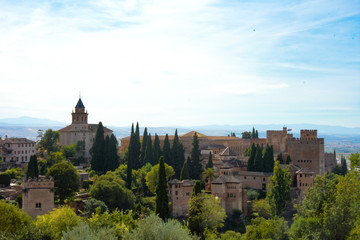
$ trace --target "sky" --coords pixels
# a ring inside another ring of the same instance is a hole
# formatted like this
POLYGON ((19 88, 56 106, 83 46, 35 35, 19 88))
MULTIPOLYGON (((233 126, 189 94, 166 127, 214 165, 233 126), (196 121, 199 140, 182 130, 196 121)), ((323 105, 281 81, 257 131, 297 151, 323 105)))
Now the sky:
POLYGON ((141 126, 174 126, 262 124, 277 124, 308 123, 360 127, 360 0, 345 0, 262 1, 210 0, 124 0, 60 1, 0 0, 0 118, 11 118, 25 116, 50 119, 70 123, 72 113, 80 95, 89 113, 89 123, 101 122, 108 126, 128 126, 133 122, 139 122, 141 126))

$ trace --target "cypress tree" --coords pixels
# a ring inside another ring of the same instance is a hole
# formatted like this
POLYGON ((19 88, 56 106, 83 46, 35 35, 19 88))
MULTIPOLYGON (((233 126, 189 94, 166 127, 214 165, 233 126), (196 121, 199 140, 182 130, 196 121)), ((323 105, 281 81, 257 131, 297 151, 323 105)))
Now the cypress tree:
POLYGON ((270 168, 272 167, 271 161, 272 161, 271 159, 270 152, 270 150, 271 152, 270 147, 267 143, 267 145, 265 150, 264 159, 264 172, 271 172, 274 170, 270 168))
POLYGON ((270 146, 269 155, 271 159, 271 161, 269 161, 269 166, 272 166, 268 168, 270 169, 271 167, 272 171, 273 171, 275 163, 274 158, 274 156, 273 145, 270 146))
POLYGON ((210 151, 209 155, 208 162, 206 166, 206 169, 211 168, 213 168, 212 154, 210 151))
POLYGON ((252 131, 251 138, 256 138, 256 135, 254 127, 253 127, 252 131))
POLYGON ((105 137, 104 144, 104 160, 100 165, 100 171, 105 174, 109 166, 111 159, 111 154, 109 150, 110 146, 110 139, 108 135, 105 137))
POLYGON ((132 189, 132 185, 131 187, 132 181, 132 177, 133 161, 133 157, 134 151, 133 149, 135 136, 133 124, 132 125, 131 133, 130 137, 130 141, 129 146, 127 152, 127 170, 126 185, 128 189, 132 189))
POLYGON ((286 164, 290 164, 291 160, 290 155, 287 155, 286 162, 286 164))
POLYGON ((248 171, 255 171, 255 162, 256 148, 254 142, 251 147, 251 151, 250 156, 248 160, 248 171))
POLYGON ((190 179, 189 174, 188 163, 190 160, 189 156, 188 159, 188 160, 184 162, 181 172, 180 176, 180 180, 189 179, 190 179))
POLYGON ((104 146, 105 142, 104 137, 104 131, 103 127, 102 122, 99 122, 96 133, 94 142, 91 149, 91 168, 97 172, 102 171, 102 165, 104 161, 104 146))
POLYGON ((143 134, 142 142, 141 147, 140 162, 142 166, 145 164, 144 160, 145 154, 147 143, 148 134, 147 132, 147 128, 145 127, 143 134))
POLYGON ((283 157, 282 158, 282 153, 281 153, 277 155, 277 159, 275 160, 279 161, 280 164, 284 164, 283 157))
POLYGON ((255 161, 254 166, 255 164, 255 171, 263 172, 264 170, 264 164, 262 156, 262 151, 259 145, 257 145, 256 150, 255 161))
POLYGON ((199 180, 200 179, 200 175, 202 171, 202 166, 200 158, 201 156, 198 137, 196 131, 193 136, 192 145, 193 146, 191 151, 190 158, 189 170, 190 178, 193 179, 199 180))
POLYGON ((108 171, 114 171, 119 165, 119 160, 117 152, 117 145, 118 143, 115 136, 112 133, 111 137, 109 137, 107 136, 105 140, 106 152, 105 157, 105 162, 103 170, 105 174, 108 171))
POLYGON ((161 151, 160 142, 159 138, 157 134, 155 134, 155 136, 153 148, 153 152, 154 156, 153 158, 154 164, 152 164, 153 166, 157 164, 158 164, 159 159, 162 154, 161 151))
POLYGON ((171 160, 172 160, 171 157, 171 151, 169 139, 168 134, 166 134, 163 147, 162 156, 164 156, 164 159, 165 163, 173 167, 173 164, 171 160))
POLYGON ((164 160, 164 156, 160 158, 159 171, 159 179, 158 184, 156 190, 156 214, 165 221, 169 218, 169 207, 168 192, 167 188, 168 184, 166 176, 164 160))
POLYGON ((194 183, 193 191, 192 193, 192 197, 197 195, 198 194, 202 193, 201 192, 201 182, 199 180, 195 180, 194 183))
POLYGON ((144 164, 149 163, 153 165, 154 167, 155 163, 155 162, 153 158, 153 152, 152 145, 151 134, 149 134, 147 138, 146 148, 144 156, 143 165, 146 165, 144 164))
POLYGON ((255 134, 255 138, 259 138, 258 134, 258 130, 256 130, 255 134))
POLYGON ((140 134, 139 125, 137 121, 135 132, 134 134, 135 136, 133 152, 133 169, 137 170, 137 169, 141 168, 140 155, 141 148, 140 139, 140 134))
POLYGON ((38 165, 38 163, 36 155, 32 155, 30 158, 27 168, 26 175, 26 179, 31 178, 38 178, 39 174, 38 165))
POLYGON ((182 144, 180 143, 177 131, 177 128, 175 132, 172 148, 171 151, 171 155, 173 166, 175 173, 175 178, 179 178, 181 173, 182 168, 184 164, 185 159, 184 158, 184 149, 182 144))
POLYGON ((341 173, 344 177, 346 175, 348 171, 347 164, 346 160, 344 156, 341 156, 341 173))

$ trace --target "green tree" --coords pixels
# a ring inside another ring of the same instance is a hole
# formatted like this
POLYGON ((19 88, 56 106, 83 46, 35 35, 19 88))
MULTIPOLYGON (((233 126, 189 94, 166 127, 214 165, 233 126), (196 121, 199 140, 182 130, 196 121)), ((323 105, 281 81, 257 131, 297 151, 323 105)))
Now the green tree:
POLYGON ((289 239, 289 235, 288 234, 289 230, 287 222, 282 218, 275 217, 274 219, 266 219, 259 217, 261 218, 256 218, 251 220, 252 224, 247 226, 246 229, 246 234, 244 235, 244 239, 247 240, 267 239, 280 240, 285 240, 289 239))
POLYGON ((241 133, 242 135, 242 139, 250 139, 251 137, 251 132, 245 131, 241 133))
POLYGON ((103 239, 112 240, 116 240, 117 238, 114 229, 104 227, 102 228, 91 228, 88 223, 84 222, 83 222, 78 225, 74 227, 70 230, 63 232, 63 236, 62 240, 76 240, 80 239, 93 240, 103 239))
POLYGON ((194 240, 198 238, 191 236, 188 229, 183 227, 177 220, 170 219, 165 222, 155 214, 151 214, 143 219, 139 222, 137 228, 125 234, 124 239, 133 240, 189 240, 193 239, 194 240))
POLYGON ((179 178, 181 173, 182 167, 185 161, 184 156, 184 149, 182 144, 180 143, 178 135, 177 128, 175 132, 171 153, 173 166, 175 173, 175 177, 178 178, 179 178))
POLYGON ((151 163, 153 166, 157 164, 158 164, 159 159, 162 154, 160 145, 160 141, 158 136, 156 133, 155 136, 153 150, 153 155, 154 153, 153 161, 155 161, 151 163))
POLYGON ((209 194, 203 193, 193 194, 190 200, 189 207, 189 213, 188 224, 189 228, 192 233, 202 237, 204 233, 205 229, 215 230, 218 228, 223 226, 224 221, 226 217, 225 210, 221 207, 220 203, 220 199, 217 199, 213 196, 209 194))
POLYGON ((31 178, 38 178, 39 174, 38 162, 37 159, 36 155, 32 155, 30 158, 30 160, 27 166, 26 173, 26 179, 31 178))
POLYGON ((359 206, 360 198, 360 174, 357 172, 351 172, 343 176, 329 174, 322 176, 317 176, 313 187, 309 188, 301 205, 297 206, 298 213, 294 219, 294 228, 292 225, 292 235, 298 237, 303 238, 310 234, 319 238, 317 239, 345 239, 351 235, 353 231, 356 231, 357 224, 360 222, 360 210, 359 206))
POLYGON ((156 189, 156 212, 163 221, 166 221, 169 217, 169 203, 167 186, 168 184, 168 180, 166 176, 165 166, 163 157, 160 158, 159 168, 158 183, 156 189))
POLYGON ((255 171, 263 172, 264 170, 264 162, 262 156, 262 151, 259 145, 257 145, 256 150, 254 166, 255 167, 255 171))
POLYGON ((7 173, 0 173, 0 186, 2 185, 6 187, 10 185, 11 181, 11 176, 7 173))
POLYGON ((57 145, 59 138, 59 132, 57 131, 53 131, 52 129, 48 129, 42 137, 39 143, 39 144, 43 150, 44 149, 47 153, 59 151, 59 147, 57 145))
POLYGON ((134 131, 134 127, 132 123, 129 147, 125 153, 125 155, 127 163, 127 172, 126 185, 128 189, 132 189, 132 170, 134 167, 134 159, 136 156, 135 146, 136 144, 136 137, 134 131))
POLYGON ((358 153, 352 153, 350 156, 349 161, 350 159, 350 167, 353 171, 356 168, 360 168, 360 154, 358 153))
POLYGON ((257 150, 254 143, 253 143, 251 147, 250 156, 248 160, 248 171, 256 171, 255 168, 255 162, 256 150, 257 150))
POLYGON ((196 131, 193 136, 192 143, 192 149, 190 155, 189 170, 190 178, 193 179, 199 180, 200 179, 200 175, 202 171, 202 166, 200 156, 201 158, 201 156, 198 137, 196 131))
POLYGON ((151 134, 149 134, 149 136, 147 138, 147 142, 145 151, 144 155, 143 164, 148 163, 152 164, 153 163, 155 162, 153 158, 154 154, 153 156, 153 152, 152 143, 151 134))
POLYGON ((64 155, 66 159, 68 159, 75 156, 76 152, 77 143, 72 143, 74 144, 65 145, 61 146, 61 149, 60 149, 63 154, 64 155))
POLYGON ((97 208, 100 208, 102 214, 108 210, 108 208, 104 202, 100 200, 94 199, 96 198, 91 198, 85 202, 85 206, 84 209, 88 216, 90 216, 95 213, 97 208))
MULTIPOLYGON (((148 136, 147 128, 145 127, 143 134, 141 145, 141 148, 140 161, 143 166, 146 162, 144 161, 146 149, 147 146, 148 136)), ((151 134, 149 137, 151 138, 151 134)))
POLYGON ((282 153, 280 153, 279 155, 278 153, 276 160, 280 162, 280 164, 284 164, 282 153))
POLYGON ((104 131, 102 122, 99 122, 96 133, 94 142, 93 143, 91 150, 91 159, 90 164, 91 162, 91 168, 97 172, 99 172, 103 171, 102 164, 103 166, 104 158, 104 150, 105 144, 104 135, 104 131))
POLYGON ((212 153, 210 152, 209 154, 208 161, 206 165, 206 169, 211 168, 213 168, 212 153))
POLYGON ((273 156, 271 151, 271 147, 267 144, 267 146, 265 150, 264 159, 264 171, 267 172, 273 172, 274 162, 273 156))
POLYGON ((139 125, 137 121, 136 128, 134 134, 135 135, 134 138, 133 146, 132 151, 133 149, 133 156, 132 154, 133 160, 132 158, 133 164, 133 169, 137 170, 137 169, 141 168, 140 155, 141 151, 140 134, 139 125))
POLYGON ((51 176, 54 180, 54 185, 56 189, 55 192, 55 196, 60 199, 60 202, 63 203, 66 198, 73 196, 75 192, 79 190, 80 180, 80 178, 75 168, 70 164, 66 162, 61 162, 54 165, 50 168, 46 174, 47 177, 51 176))
POLYGON ((258 139, 259 138, 258 131, 257 129, 255 133, 255 138, 258 139))
POLYGON ((202 189, 201 188, 201 184, 200 180, 195 180, 194 183, 193 189, 192 196, 194 196, 198 194, 200 194, 202 189))
POLYGON ((8 203, 4 200, 0 200, 0 239, 23 239, 25 233, 27 229, 32 228, 32 218, 28 214, 24 212, 16 206, 14 204, 8 203))
MULTIPOLYGON (((158 164, 154 166, 153 166, 150 172, 147 173, 146 178, 146 184, 151 192, 154 193, 156 192, 156 188, 158 184, 159 176, 159 164, 158 164)), ((172 167, 168 165, 165 162, 165 170, 167 179, 170 179, 175 173, 172 167)))
POLYGON ((119 158, 117 152, 117 147, 118 143, 115 136, 112 133, 111 137, 107 136, 105 140, 104 149, 104 155, 105 153, 104 162, 101 164, 103 165, 102 170, 103 168, 103 172, 112 171, 114 171, 119 165, 119 158))
POLYGON ((134 206, 134 196, 132 192, 125 187, 125 182, 118 176, 113 172, 107 172, 106 174, 98 177, 94 182, 90 189, 90 195, 96 199, 103 201, 109 208, 113 210, 117 208, 120 209, 132 209, 134 206))
POLYGON ((342 175, 346 175, 348 171, 346 159, 345 157, 341 156, 341 169, 342 175))
POLYGON ((290 164, 291 160, 291 159, 290 155, 287 155, 286 162, 286 164, 290 164))
POLYGON ((35 226, 38 232, 42 235, 42 239, 61 239, 64 231, 70 230, 81 223, 81 218, 75 214, 75 213, 70 207, 66 206, 64 207, 58 208, 52 211, 48 214, 43 214, 45 215, 38 216, 35 222, 35 226))
POLYGON ((190 179, 189 175, 189 171, 188 166, 189 158, 188 156, 188 160, 185 162, 184 163, 181 171, 180 180, 190 179))
POLYGON ((88 219, 88 222, 91 229, 108 229, 115 233, 116 237, 116 239, 125 239, 127 238, 123 238, 125 233, 135 228, 136 224, 135 219, 134 221, 133 215, 134 215, 132 211, 115 210, 110 213, 107 211, 103 213, 102 214, 100 209, 97 209, 95 214, 93 214, 91 218, 88 219))
POLYGON ((256 138, 256 133, 254 127, 253 127, 252 131, 251 138, 256 138))
POLYGON ((164 156, 164 159, 165 163, 173 167, 173 164, 171 154, 171 150, 169 138, 167 133, 165 136, 165 138, 162 152, 162 156, 164 156))
POLYGON ((267 198, 269 202, 272 215, 275 216, 280 216, 285 209, 285 207, 288 201, 290 201, 290 191, 291 177, 289 171, 289 167, 288 167, 284 170, 281 169, 279 161, 276 161, 274 169, 273 176, 270 177, 269 190, 267 193, 267 198))
POLYGON ((57 151, 59 152, 51 152, 46 155, 45 158, 47 162, 47 167, 49 167, 53 166, 53 165, 63 161, 66 161, 66 159, 61 151, 57 151))

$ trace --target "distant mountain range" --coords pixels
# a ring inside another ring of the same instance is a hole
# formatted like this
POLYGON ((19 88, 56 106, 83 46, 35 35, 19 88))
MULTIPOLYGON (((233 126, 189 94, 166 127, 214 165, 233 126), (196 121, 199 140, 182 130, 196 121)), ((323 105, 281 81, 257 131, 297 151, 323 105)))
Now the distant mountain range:
MULTIPOLYGON (((290 133, 293 133, 294 137, 300 137, 300 129, 318 129, 318 136, 325 138, 325 146, 326 150, 336 149, 337 151, 344 152, 360 152, 360 127, 350 128, 349 127, 312 124, 289 124, 286 127, 293 130, 290 133)), ((173 126, 165 127, 148 127, 148 132, 152 134, 164 135, 167 133, 172 136, 177 128, 179 135, 195 130, 206 135, 213 136, 226 136, 232 132, 241 138, 241 133, 245 131, 251 131, 253 127, 257 129, 261 138, 266 137, 266 130, 280 130, 285 126, 280 124, 256 124, 252 125, 248 124, 246 125, 209 125, 203 126, 177 127, 173 126)), ((58 130, 69 124, 53 120, 36 118, 23 116, 23 117, 16 118, 0 119, 0 137, 4 138, 6 134, 10 137, 24 137, 35 140, 39 129, 46 130, 50 128, 54 130, 58 130)), ((113 130, 118 139, 129 136, 131 128, 130 126, 123 127, 111 126, 106 126, 113 130)), ((144 128, 140 127, 141 135, 144 128)))

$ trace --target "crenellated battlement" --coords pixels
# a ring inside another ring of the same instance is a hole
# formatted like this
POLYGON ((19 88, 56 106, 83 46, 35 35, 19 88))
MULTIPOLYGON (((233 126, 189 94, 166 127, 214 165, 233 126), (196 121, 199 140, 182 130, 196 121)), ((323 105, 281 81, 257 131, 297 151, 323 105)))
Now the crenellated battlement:
POLYGON ((300 130, 300 138, 305 139, 313 138, 317 138, 317 130, 310 130, 306 129, 304 130, 300 130))
POLYGON ((48 178, 44 177, 41 177, 37 178, 30 178, 26 180, 24 180, 22 185, 23 187, 23 189, 31 189, 48 188, 54 188, 54 181, 52 177, 48 178))
POLYGON ((289 144, 302 144, 306 145, 304 144, 319 145, 324 145, 324 138, 289 138, 288 141, 289 144))

